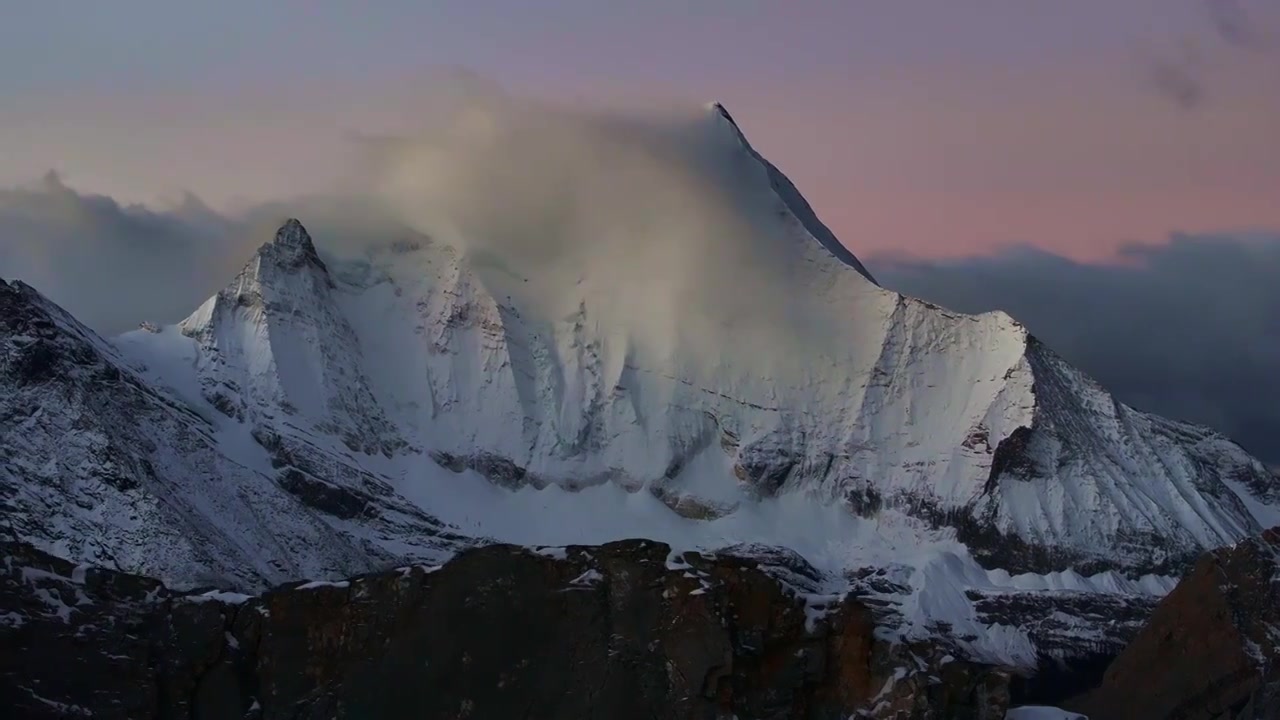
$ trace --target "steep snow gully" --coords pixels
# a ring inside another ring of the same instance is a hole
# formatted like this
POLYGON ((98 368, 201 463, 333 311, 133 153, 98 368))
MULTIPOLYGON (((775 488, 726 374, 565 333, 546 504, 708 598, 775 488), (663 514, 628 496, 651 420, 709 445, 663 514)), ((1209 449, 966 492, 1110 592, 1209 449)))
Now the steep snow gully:
MULTIPOLYGON (((849 591, 877 598, 886 624, 904 637, 941 636, 967 656, 1020 666, 1117 647, 1199 551, 1238 540, 1279 519, 1275 478, 1237 445, 1205 428, 1154 417, 1122 405, 1000 312, 968 317, 884 290, 815 215, 788 179, 752 149, 724 108, 713 104, 681 131, 697 141, 694 171, 644 145, 644 130, 609 132, 611 168, 595 168, 590 184, 628 183, 608 192, 609 219, 583 209, 595 195, 550 196, 519 204, 543 245, 517 247, 436 201, 440 216, 354 253, 320 254, 300 222, 289 219, 228 286, 178 325, 102 339, 20 282, 0 285, 1 502, 13 534, 70 559, 154 575, 180 586, 214 583, 247 591, 292 578, 325 579, 411 561, 439 562, 460 548, 491 540, 549 547, 645 536, 685 548, 759 555, 815 601, 849 591), (1099 621, 1098 607, 1137 609, 1133 623, 1099 621)), ((530 141, 526 131, 506 133, 499 116, 484 142, 530 141)))

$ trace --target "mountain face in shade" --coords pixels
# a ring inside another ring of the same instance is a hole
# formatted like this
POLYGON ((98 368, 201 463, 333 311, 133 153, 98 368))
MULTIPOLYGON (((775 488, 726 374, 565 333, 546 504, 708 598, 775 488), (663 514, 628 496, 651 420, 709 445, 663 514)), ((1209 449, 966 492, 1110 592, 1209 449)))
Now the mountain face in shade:
POLYGON ((1100 686, 1074 703, 1097 720, 1230 717, 1234 720, 1259 720, 1280 714, 1280 586, 1280 528, 1273 528, 1230 546, 1205 553, 1171 593, 1162 600, 1138 635, 1107 670, 1100 686))
POLYGON ((1003 314, 962 315, 883 289, 820 221, 787 178, 752 149, 722 106, 714 106, 697 122, 744 232, 626 238, 564 249, 551 261, 520 264, 487 246, 391 236, 356 260, 320 256, 302 224, 290 219, 226 288, 177 325, 101 339, 28 287, 3 287, 0 499, 17 537, 51 553, 192 586, 218 581, 248 591, 291 579, 322 579, 414 561, 435 561, 477 544, 568 545, 644 537, 690 548, 737 548, 757 554, 784 576, 804 561, 807 593, 873 597, 881 623, 908 638, 941 637, 961 655, 1026 669, 1046 660, 1117 651, 1197 554, 1257 532, 1279 517, 1277 481, 1258 461, 1212 430, 1148 415, 1121 404, 1003 314))
POLYGON ((377 718, 381 720, 534 717, 558 720, 740 717, 891 720, 1005 720, 1009 674, 878 636, 866 608, 853 599, 833 600, 820 617, 787 587, 745 558, 674 552, 666 545, 641 540, 545 551, 496 544, 462 553, 442 566, 409 566, 335 582, 290 583, 256 597, 228 592, 176 593, 153 579, 98 568, 84 569, 21 544, 0 543, 0 639, 10 651, 0 662, 0 704, 23 719, 108 718, 294 719, 377 718))

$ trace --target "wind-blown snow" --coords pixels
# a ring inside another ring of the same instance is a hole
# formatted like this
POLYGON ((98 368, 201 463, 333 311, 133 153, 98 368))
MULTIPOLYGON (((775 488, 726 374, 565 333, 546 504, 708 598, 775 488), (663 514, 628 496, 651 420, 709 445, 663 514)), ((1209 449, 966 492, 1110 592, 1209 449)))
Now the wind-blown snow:
POLYGON ((819 244, 775 190, 771 175, 724 114, 715 111, 671 128, 601 119, 575 121, 522 114, 508 128, 501 112, 472 119, 441 145, 415 146, 401 159, 391 195, 409 208, 419 230, 439 240, 416 251, 370 257, 364 283, 341 301, 368 358, 378 358, 367 376, 383 407, 399 406, 401 423, 431 437, 430 446, 461 452, 483 447, 545 476, 593 480, 620 470, 639 483, 663 475, 674 461, 695 462, 712 435, 733 434, 745 446, 776 445, 788 451, 804 437, 816 463, 839 444, 847 475, 893 477, 891 489, 911 489, 927 482, 941 497, 965 499, 976 493, 983 457, 954 456, 954 435, 981 423, 997 439, 1030 420, 1029 375, 1020 366, 1027 335, 1003 314, 961 319, 880 289, 819 244), (893 385, 895 372, 909 363, 924 376, 964 376, 964 383, 939 382, 928 388, 893 385), (423 341, 405 343, 406 328, 389 318, 407 318, 423 341), (928 472, 887 472, 892 467, 939 465, 928 472), (821 426, 794 416, 802 406, 821 426))

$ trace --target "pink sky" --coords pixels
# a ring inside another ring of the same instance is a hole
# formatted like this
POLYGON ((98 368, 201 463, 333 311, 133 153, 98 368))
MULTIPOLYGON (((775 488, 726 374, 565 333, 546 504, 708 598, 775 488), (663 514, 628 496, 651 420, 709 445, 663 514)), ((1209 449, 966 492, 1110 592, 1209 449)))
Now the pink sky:
POLYGON ((352 16, 311 4, 206 8, 193 18, 155 2, 146 17, 64 17, 32 7, 0 34, 0 66, 38 69, 0 73, 0 184, 28 182, 55 167, 74 188, 149 202, 189 189, 216 206, 318 190, 340 177, 352 151, 343 138, 352 131, 409 127, 433 68, 466 66, 518 93, 555 99, 724 101, 756 147, 789 175, 840 238, 857 254, 967 255, 1025 242, 1081 259, 1103 259, 1126 241, 1159 242, 1174 232, 1280 228, 1280 14, 1265 0, 1242 1, 1264 40, 1238 48, 1214 36, 1202 13, 1206 0, 1091 0, 1065 4, 980 0, 973 6, 922 0, 892 4, 811 0, 780 6, 714 2, 695 8, 664 0, 642 12, 557 0, 535 12, 504 0, 482 11, 467 3, 440 3, 352 16), (1150 81, 1152 66, 1166 61, 1190 66, 1205 95, 1195 107, 1178 107, 1150 81))
POLYGON ((954 84, 905 81, 886 97, 850 98, 810 117, 798 117, 790 104, 753 114, 734 111, 757 146, 788 172, 846 244, 865 254, 888 251, 933 256, 968 255, 1024 242, 1080 259, 1101 259, 1125 242, 1162 242, 1171 233, 1280 229, 1280 64, 1242 66, 1216 88, 1219 98, 1191 111, 1175 108, 1133 84, 1127 66, 1116 69, 1081 65, 1037 72, 1033 77, 958 78, 954 84))

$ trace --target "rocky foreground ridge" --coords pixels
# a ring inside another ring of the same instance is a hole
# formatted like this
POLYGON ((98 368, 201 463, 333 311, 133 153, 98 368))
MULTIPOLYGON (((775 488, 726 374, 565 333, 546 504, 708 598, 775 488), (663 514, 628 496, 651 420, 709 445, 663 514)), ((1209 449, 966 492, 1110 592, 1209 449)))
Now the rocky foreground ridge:
POLYGON ((5 544, 0 598, 0 704, 23 718, 574 718, 1004 718, 1010 678, 1002 669, 959 661, 930 647, 895 644, 880 639, 870 608, 852 599, 804 597, 748 559, 673 553, 667 545, 646 541, 624 541, 597 547, 531 549, 499 544, 465 552, 446 565, 405 567, 337 582, 291 583, 256 597, 218 591, 177 593, 149 578, 71 564, 22 544, 5 544))
POLYGON ((1204 554, 1174 590, 1157 607, 1144 628, 1107 670, 1100 687, 1072 704, 1095 720, 1218 719, 1255 720, 1280 718, 1280 528, 1273 528, 1235 545, 1204 554))
MULTIPOLYGON (((1054 692, 1052 675, 1027 678, 1009 669, 957 660, 941 642, 903 644, 890 640, 877 624, 877 608, 855 597, 810 595, 755 558, 676 551, 659 542, 633 540, 592 547, 544 548, 492 545, 464 552, 443 566, 408 566, 336 582, 293 582, 256 597, 217 590, 177 592, 150 578, 67 562, 20 542, 0 545, 0 704, 21 718, 778 718, 1004 718, 1011 700, 1040 701, 1054 692)), ((1280 528, 1204 555, 1107 670, 1099 686, 1064 704, 1094 720, 1260 720, 1280 717, 1280 528)))

